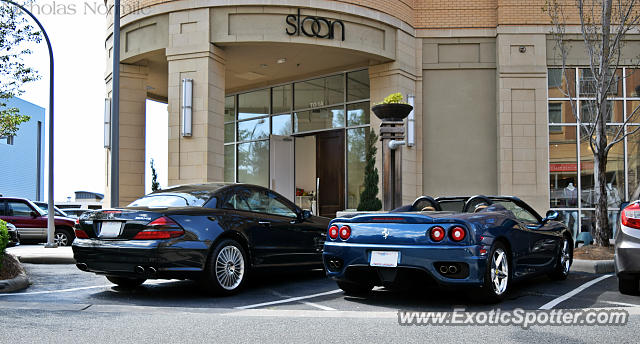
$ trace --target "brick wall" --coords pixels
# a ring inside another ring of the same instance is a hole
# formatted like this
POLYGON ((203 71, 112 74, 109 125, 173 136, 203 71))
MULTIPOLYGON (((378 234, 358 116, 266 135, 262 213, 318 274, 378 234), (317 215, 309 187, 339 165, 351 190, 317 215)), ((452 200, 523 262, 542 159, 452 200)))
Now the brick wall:
MULTIPOLYGON (((500 25, 545 25, 550 23, 549 15, 544 11, 546 0, 397 0, 325 0, 329 2, 342 2, 368 8, 388 14, 402 20, 417 29, 432 28, 491 28, 500 25)), ((156 4, 180 0, 122 0, 123 10, 123 15, 156 4)), ((566 2, 565 13, 572 19, 568 22, 576 22, 577 14, 573 0, 559 0, 566 2)), ((283 5, 295 5, 295 1, 283 2, 283 5)), ((308 1, 300 1, 301 5, 305 4, 309 5, 308 1)), ((109 4, 113 0, 108 0, 109 4)))

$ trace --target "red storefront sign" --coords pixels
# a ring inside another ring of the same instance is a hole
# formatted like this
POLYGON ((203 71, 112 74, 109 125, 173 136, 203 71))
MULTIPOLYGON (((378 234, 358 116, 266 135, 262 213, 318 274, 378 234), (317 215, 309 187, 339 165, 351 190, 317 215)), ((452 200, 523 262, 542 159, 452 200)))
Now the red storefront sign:
MULTIPOLYGON (((577 170, 577 163, 550 163, 549 168, 550 172, 576 172, 577 170)), ((583 162, 581 165, 581 170, 592 170, 594 166, 594 162, 583 162)))

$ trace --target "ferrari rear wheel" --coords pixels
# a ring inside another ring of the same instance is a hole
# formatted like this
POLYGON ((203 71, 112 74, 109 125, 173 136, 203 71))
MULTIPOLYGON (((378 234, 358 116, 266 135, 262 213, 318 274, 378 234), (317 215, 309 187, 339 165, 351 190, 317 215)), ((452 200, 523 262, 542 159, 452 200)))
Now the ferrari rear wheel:
POLYGON ((141 285, 142 284, 147 280, 143 278, 131 278, 115 276, 106 276, 107 279, 111 282, 123 288, 134 288, 141 285))
POLYGON ((553 272, 549 273, 549 277, 555 280, 565 280, 568 276, 572 260, 572 246, 567 238, 564 238, 563 242, 558 254, 556 266, 553 272))
POLYGON ((236 293, 244 286, 248 273, 248 265, 247 256, 244 249, 237 241, 231 239, 227 239, 220 242, 213 251, 209 259, 207 271, 207 284, 211 292, 218 294, 229 295, 236 293))
POLYGON ((337 281, 337 284, 340 289, 342 289, 345 294, 351 296, 360 296, 365 295, 369 293, 373 287, 372 285, 349 282, 343 281, 337 281))
POLYGON ((479 299, 481 302, 494 303, 503 300, 511 283, 511 268, 507 251, 505 246, 500 242, 496 242, 492 248, 488 258, 487 267, 484 278, 484 282, 480 292, 479 299))

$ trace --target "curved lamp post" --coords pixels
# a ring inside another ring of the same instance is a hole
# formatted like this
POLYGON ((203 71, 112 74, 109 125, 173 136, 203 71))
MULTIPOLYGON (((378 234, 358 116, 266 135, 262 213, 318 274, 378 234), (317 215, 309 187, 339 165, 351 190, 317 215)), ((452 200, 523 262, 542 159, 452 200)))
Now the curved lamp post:
POLYGON ((43 34, 46 41, 49 53, 50 65, 50 78, 49 113, 49 138, 48 142, 49 146, 48 151, 49 158, 48 175, 48 210, 47 242, 45 247, 52 248, 57 247, 53 240, 55 226, 54 217, 54 192, 53 194, 54 186, 53 182, 54 168, 53 160, 54 154, 54 139, 53 141, 54 133, 54 61, 52 47, 46 31, 38 19, 28 10, 23 6, 11 0, 0 0, 1 1, 17 7, 31 17, 36 23, 43 34))

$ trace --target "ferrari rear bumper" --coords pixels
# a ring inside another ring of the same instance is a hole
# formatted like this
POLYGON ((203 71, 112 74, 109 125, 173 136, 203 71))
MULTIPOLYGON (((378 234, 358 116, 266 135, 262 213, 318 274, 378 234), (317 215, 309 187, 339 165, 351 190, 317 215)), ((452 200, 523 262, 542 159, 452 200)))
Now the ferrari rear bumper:
POLYGON ((486 255, 480 255, 480 246, 450 246, 442 245, 437 247, 424 245, 411 245, 354 244, 342 242, 326 242, 324 247, 323 258, 327 275, 336 280, 379 285, 411 283, 415 282, 416 278, 422 278, 426 281, 441 285, 480 286, 483 282, 486 265, 486 255), (371 266, 371 256, 373 251, 398 252, 398 258, 397 267, 385 267, 371 266))

